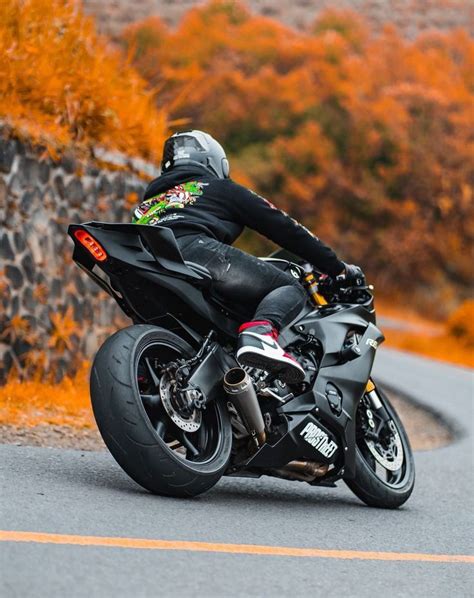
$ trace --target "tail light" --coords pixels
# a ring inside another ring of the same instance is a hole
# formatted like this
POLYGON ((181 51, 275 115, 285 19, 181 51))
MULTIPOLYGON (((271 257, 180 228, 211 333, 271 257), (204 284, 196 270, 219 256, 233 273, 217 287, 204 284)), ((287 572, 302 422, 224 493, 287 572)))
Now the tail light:
POLYGON ((107 254, 104 249, 97 240, 84 229, 79 229, 74 232, 74 236, 88 252, 92 255, 94 259, 100 262, 107 260, 107 254))

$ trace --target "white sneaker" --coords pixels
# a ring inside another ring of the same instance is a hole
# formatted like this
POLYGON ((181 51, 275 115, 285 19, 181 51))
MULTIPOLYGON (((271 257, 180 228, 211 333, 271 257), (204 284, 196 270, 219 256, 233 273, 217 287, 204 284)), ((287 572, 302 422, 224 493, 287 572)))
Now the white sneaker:
POLYGON ((277 343, 278 333, 271 323, 267 321, 254 321, 243 324, 239 329, 239 335, 237 355, 237 359, 241 364, 260 369, 273 373, 283 381, 290 383, 298 383, 303 381, 305 377, 305 372, 301 365, 277 343))

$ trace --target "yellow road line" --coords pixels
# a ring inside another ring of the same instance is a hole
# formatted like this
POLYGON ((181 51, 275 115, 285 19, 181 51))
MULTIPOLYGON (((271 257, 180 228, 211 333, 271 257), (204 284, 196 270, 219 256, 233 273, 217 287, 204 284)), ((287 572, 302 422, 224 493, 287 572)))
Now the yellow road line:
POLYGON ((170 550, 200 552, 280 556, 318 558, 394 561, 434 562, 438 563, 467 563, 474 564, 474 556, 469 555, 409 553, 344 550, 331 550, 311 548, 242 544, 213 543, 190 541, 172 541, 134 538, 89 536, 0 530, 0 542, 24 542, 69 545, 94 546, 126 548, 153 550, 170 550))

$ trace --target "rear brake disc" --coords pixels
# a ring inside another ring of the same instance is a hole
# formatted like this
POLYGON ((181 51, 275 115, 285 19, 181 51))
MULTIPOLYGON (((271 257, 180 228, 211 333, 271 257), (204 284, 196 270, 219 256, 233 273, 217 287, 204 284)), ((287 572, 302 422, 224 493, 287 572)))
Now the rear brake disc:
POLYGON ((162 375, 160 382, 160 396, 165 410, 175 425, 184 431, 190 433, 195 432, 200 428, 202 419, 202 412, 195 408, 189 415, 177 410, 173 404, 172 395, 172 386, 171 382, 172 378, 170 373, 167 372, 162 375))

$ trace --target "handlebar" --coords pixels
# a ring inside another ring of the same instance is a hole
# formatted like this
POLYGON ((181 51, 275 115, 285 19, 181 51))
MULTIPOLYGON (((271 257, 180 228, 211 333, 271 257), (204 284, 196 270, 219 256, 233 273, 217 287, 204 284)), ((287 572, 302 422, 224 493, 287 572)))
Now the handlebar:
POLYGON ((373 285, 357 286, 347 286, 347 281, 343 280, 336 280, 329 277, 319 276, 316 275, 318 287, 318 292, 330 303, 347 303, 366 304, 373 300, 373 285))

